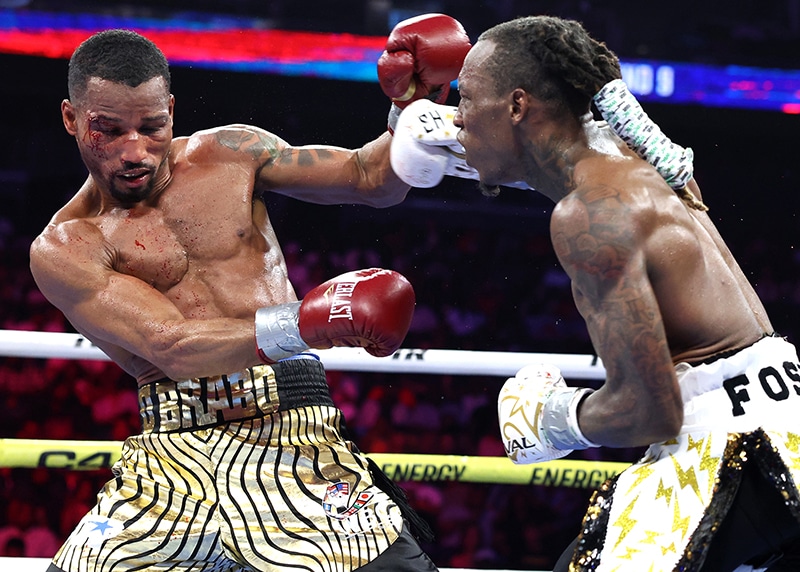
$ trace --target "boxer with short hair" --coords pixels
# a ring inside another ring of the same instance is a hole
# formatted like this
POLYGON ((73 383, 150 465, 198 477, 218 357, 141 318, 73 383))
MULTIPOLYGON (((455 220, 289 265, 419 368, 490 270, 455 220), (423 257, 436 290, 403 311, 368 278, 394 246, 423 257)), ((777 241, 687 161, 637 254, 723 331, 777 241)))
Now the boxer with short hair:
MULTIPOLYGON (((61 106, 64 128, 75 138, 89 178, 31 245, 31 270, 41 291, 88 338, 138 381, 143 432, 126 440, 112 479, 98 495, 97 505, 84 517, 51 562, 51 571, 184 570, 428 571, 437 569, 417 543, 431 532, 409 505, 402 491, 348 439, 342 415, 330 398, 323 366, 312 350, 335 346, 362 347, 375 356, 388 356, 400 346, 410 325, 415 299, 412 286, 400 273, 378 268, 355 270, 329 280, 298 300, 262 197, 268 191, 319 204, 363 204, 382 208, 403 201, 409 187, 390 170, 388 132, 355 150, 326 146, 295 147, 266 130, 247 125, 228 125, 173 138, 173 103, 168 62, 156 45, 136 32, 110 29, 91 36, 76 49, 69 63, 69 97, 61 106)), ((449 50, 464 37, 450 37, 453 20, 435 15, 397 28, 405 38, 430 33, 449 50)), ((415 65, 436 69, 434 41, 420 57, 435 59, 415 65)), ((437 81, 453 81, 462 62, 458 60, 437 81)), ((419 96, 442 88, 419 81, 419 96)))
MULTIPOLYGON (((573 295, 608 377, 598 390, 568 386, 556 367, 542 365, 525 367, 503 385, 498 402, 500 428, 508 456, 516 463, 548 461, 588 447, 649 447, 645 457, 602 486, 592 499, 578 538, 556 565, 556 570, 645 570, 718 571, 764 569, 800 536, 800 416, 800 361, 793 345, 775 333, 763 305, 712 222, 692 174, 692 152, 669 140, 647 116, 623 84, 617 56, 573 21, 546 16, 519 18, 484 31, 468 54, 459 77, 460 104, 453 118, 456 142, 464 148, 463 159, 486 186, 522 182, 555 201, 549 229, 556 254, 572 282, 573 295), (593 102, 606 121, 596 121, 590 112, 593 102)), ((413 151, 422 155, 436 143, 428 139, 413 151)))

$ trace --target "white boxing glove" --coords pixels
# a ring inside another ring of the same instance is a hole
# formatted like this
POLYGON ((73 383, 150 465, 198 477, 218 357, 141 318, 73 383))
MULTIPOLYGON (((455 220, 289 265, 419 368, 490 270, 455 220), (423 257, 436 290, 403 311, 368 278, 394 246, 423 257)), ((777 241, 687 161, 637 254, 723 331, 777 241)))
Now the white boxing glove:
POLYGON ((501 389, 498 400, 498 415, 501 435, 507 456, 516 464, 526 464, 557 459, 565 456, 574 450, 600 446, 586 439, 578 426, 577 409, 582 399, 592 393, 593 389, 567 387, 558 367, 542 364, 525 366, 513 377, 508 379, 501 389))
POLYGON ((390 155, 391 166, 398 177, 410 186, 421 188, 431 188, 440 183, 445 175, 479 180, 478 172, 465 163, 463 147, 456 140, 457 129, 453 123, 457 108, 453 106, 440 105, 424 98, 411 103, 402 111, 395 126, 390 155))
MULTIPOLYGON (((456 138, 459 129, 453 123, 458 107, 438 104, 424 98, 413 102, 403 109, 393 127, 393 138, 390 151, 390 162, 393 170, 401 180, 412 187, 423 188, 431 188, 439 184, 446 175, 475 180, 480 180, 478 171, 466 164, 464 150, 456 138)), ((530 186, 523 182, 503 184, 509 187, 530 190, 530 186)))

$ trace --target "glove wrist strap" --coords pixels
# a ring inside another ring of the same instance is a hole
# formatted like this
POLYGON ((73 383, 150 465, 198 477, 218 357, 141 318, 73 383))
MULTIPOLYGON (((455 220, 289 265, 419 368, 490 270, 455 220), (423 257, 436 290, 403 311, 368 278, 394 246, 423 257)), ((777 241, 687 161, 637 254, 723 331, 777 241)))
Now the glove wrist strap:
POLYGON ((309 349, 308 345, 300 338, 299 325, 299 309, 301 302, 297 301, 258 309, 255 314, 255 336, 257 352, 263 363, 271 364, 309 349))
POLYGON ((390 134, 394 135, 400 115, 402 111, 396 104, 392 103, 388 116, 387 123, 388 129, 390 134))
POLYGON ((560 450, 579 450, 601 446, 585 437, 580 429, 578 422, 577 410, 580 402, 595 391, 589 388, 565 388, 554 391, 544 404, 542 414, 542 426, 553 447, 560 450))
POLYGON ((693 151, 673 143, 647 115, 635 97, 628 89, 623 80, 615 79, 604 86, 593 98, 595 105, 604 119, 624 142, 643 159, 650 163, 674 190, 682 190, 693 176, 693 151))

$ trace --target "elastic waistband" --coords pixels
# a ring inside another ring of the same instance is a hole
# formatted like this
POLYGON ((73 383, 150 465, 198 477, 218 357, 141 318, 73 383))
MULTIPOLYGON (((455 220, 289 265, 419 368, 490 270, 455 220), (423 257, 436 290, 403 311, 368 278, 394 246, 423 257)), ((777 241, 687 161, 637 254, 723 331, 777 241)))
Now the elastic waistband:
POLYGON ((218 426, 227 422, 259 418, 278 412, 308 406, 332 406, 323 364, 313 356, 303 356, 284 360, 272 365, 258 365, 233 374, 179 381, 164 379, 141 386, 139 392, 140 415, 144 433, 186 431, 218 426))
POLYGON ((730 355, 708 363, 693 366, 683 363, 675 366, 684 406, 684 421, 682 432, 693 432, 713 428, 729 432, 748 432, 760 427, 776 430, 796 426, 797 407, 800 403, 800 362, 794 345, 779 337, 765 337, 750 346, 730 355))

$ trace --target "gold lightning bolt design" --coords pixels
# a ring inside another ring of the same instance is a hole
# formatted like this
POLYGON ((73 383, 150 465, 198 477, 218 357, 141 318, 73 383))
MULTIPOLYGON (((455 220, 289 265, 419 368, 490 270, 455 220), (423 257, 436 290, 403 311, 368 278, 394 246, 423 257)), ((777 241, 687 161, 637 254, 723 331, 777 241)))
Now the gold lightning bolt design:
POLYGON ((786 444, 789 451, 796 455, 800 455, 800 434, 792 433, 786 433, 786 444))
POLYGON ((648 464, 644 464, 632 470, 632 474, 636 476, 636 479, 631 486, 631 490, 635 489, 648 477, 653 473, 653 469, 652 465, 648 464))
POLYGON ((666 555, 668 553, 675 553, 676 551, 674 543, 670 543, 670 545, 668 546, 663 546, 662 544, 662 555, 666 555))
POLYGON ((698 455, 700 455, 705 441, 703 438, 697 440, 693 439, 692 434, 687 435, 688 439, 687 452, 693 450, 697 451, 698 455))
POLYGON ((785 435, 784 443, 787 449, 790 454, 790 458, 787 464, 791 471, 800 471, 800 435, 795 433, 787 432, 785 435))
POLYGON ((715 478, 720 465, 721 459, 710 454, 709 450, 712 444, 712 439, 708 438, 701 457, 699 467, 702 472, 708 475, 706 482, 712 482, 715 478))
POLYGON ((688 470, 684 471, 675 457, 672 457, 673 464, 676 471, 679 484, 681 489, 685 488, 687 485, 692 487, 698 499, 700 496, 699 486, 697 480, 697 476, 693 466, 690 466, 688 470))
MULTIPOLYGON (((632 546, 630 546, 625 549, 625 554, 619 555, 619 559, 624 560, 632 560, 640 550, 632 546)), ((620 572, 624 572, 624 570, 628 567, 620 565, 614 569, 620 572)))
POLYGON ((620 516, 613 525, 622 529, 615 545, 615 550, 619 545, 633 528, 638 521, 629 517, 638 500, 639 496, 638 494, 624 510, 620 516))
POLYGON ((660 480, 655 496, 655 500, 663 497, 666 501, 669 507, 672 497, 673 487, 665 487, 663 481, 664 480, 660 480))
POLYGON ((687 533, 689 524, 690 517, 680 518, 680 512, 679 503, 676 495, 676 499, 674 504, 673 519, 673 526, 672 531, 674 532, 682 529, 682 534, 684 537, 687 533))
POLYGON ((660 533, 656 531, 645 531, 646 538, 642 541, 643 544, 647 544, 660 545, 661 543, 656 540, 660 533))

